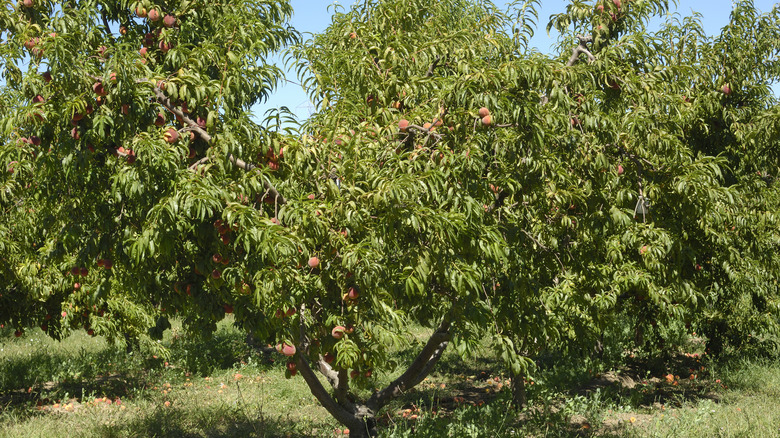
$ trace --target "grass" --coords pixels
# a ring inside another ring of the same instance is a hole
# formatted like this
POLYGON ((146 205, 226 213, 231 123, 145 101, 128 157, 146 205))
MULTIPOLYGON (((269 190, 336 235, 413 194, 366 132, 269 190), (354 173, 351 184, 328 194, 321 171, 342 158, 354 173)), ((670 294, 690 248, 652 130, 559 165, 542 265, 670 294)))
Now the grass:
MULTIPOLYGON (((183 338, 176 323, 161 341, 170 351, 169 358, 156 357, 147 349, 133 354, 80 332, 58 343, 38 330, 16 339, 9 331, 0 331, 0 437, 328 437, 341 436, 342 429, 315 400, 301 378, 284 379, 284 358, 276 353, 261 353, 247 346, 243 335, 225 320, 211 340, 198 342, 183 338)), ((703 357, 680 354, 667 361, 626 357, 623 365, 614 369, 586 358, 567 357, 549 361, 527 383, 530 405, 520 413, 510 408, 509 382, 498 362, 488 355, 463 360, 448 350, 435 373, 379 414, 383 437, 512 437, 516 436, 695 437, 780 437, 780 361, 736 359, 720 364, 703 357)), ((390 381, 394 375, 384 375, 371 382, 379 387, 390 381)), ((414 349, 399 351, 400 358, 411 359, 414 349)))

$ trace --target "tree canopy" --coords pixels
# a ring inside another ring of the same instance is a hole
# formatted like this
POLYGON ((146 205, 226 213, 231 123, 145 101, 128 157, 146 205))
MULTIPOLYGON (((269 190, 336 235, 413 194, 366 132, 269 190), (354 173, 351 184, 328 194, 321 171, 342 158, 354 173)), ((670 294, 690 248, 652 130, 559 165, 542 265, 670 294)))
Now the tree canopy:
POLYGON ((0 321, 18 329, 37 326, 56 338, 82 327, 97 335, 152 341, 178 316, 191 331, 208 334, 227 313, 234 313, 236 324, 289 357, 288 375, 300 373, 325 408, 357 436, 376 433, 376 414, 391 398, 422 381, 451 342, 462 355, 482 347, 488 337, 519 383, 538 352, 561 348, 621 348, 603 339, 630 324, 635 348, 651 350, 665 343, 668 332, 693 327, 706 335, 713 354, 727 346, 772 351, 779 337, 777 174, 778 105, 770 86, 778 79, 778 9, 760 16, 750 2, 738 2, 728 26, 715 38, 706 37, 696 17, 671 21, 652 33, 644 28, 650 18, 669 10, 664 0, 572 2, 548 24, 561 32, 560 53, 550 56, 526 48, 536 20, 536 2, 514 2, 505 13, 486 0, 365 0, 336 15, 327 30, 305 41, 287 23, 293 11, 286 0, 243 0, 222 5, 203 1, 129 2, 29 0, 0 9, 4 85, 0 94, 0 204, 0 321), (248 108, 267 97, 283 74, 267 57, 285 47, 318 111, 294 130, 280 128, 271 116, 263 126, 253 120, 248 108), (390 349, 406 342, 410 321, 434 329, 412 364, 397 364, 390 349), (399 378, 362 401, 350 393, 350 384, 370 388, 374 372, 389 372, 403 365, 399 378), (333 388, 327 392, 312 370, 321 372, 333 388))

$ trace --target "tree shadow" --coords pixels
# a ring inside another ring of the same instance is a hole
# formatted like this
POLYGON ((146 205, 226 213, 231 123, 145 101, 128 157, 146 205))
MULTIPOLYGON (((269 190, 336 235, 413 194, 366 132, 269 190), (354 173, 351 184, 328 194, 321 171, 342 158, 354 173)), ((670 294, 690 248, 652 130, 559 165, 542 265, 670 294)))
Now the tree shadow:
POLYGON ((293 420, 266 418, 258 416, 253 418, 238 409, 217 408, 201 409, 197 412, 187 411, 181 411, 174 408, 161 408, 140 416, 134 416, 132 421, 107 426, 105 425, 97 427, 96 434, 103 437, 124 436, 151 436, 163 438, 197 438, 262 437, 309 438, 322 435, 320 430, 313 428, 307 431, 299 429, 293 420))

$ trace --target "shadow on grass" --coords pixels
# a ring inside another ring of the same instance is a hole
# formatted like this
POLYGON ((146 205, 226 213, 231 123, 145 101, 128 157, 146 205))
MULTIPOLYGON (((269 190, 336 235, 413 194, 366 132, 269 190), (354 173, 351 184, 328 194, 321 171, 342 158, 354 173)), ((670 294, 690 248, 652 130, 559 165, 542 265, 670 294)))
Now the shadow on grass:
POLYGON ((129 436, 171 438, 207 437, 216 438, 243 437, 262 437, 266 438, 279 437, 304 438, 320 436, 325 429, 319 430, 310 426, 307 431, 305 426, 283 419, 275 419, 259 417, 235 408, 218 408, 191 410, 179 410, 175 408, 160 408, 139 416, 135 416, 132 421, 108 426, 104 425, 96 427, 94 436, 109 437, 129 436))
MULTIPOLYGON (((258 370, 274 368, 273 360, 269 354, 259 353, 247 345, 243 334, 234 330, 219 330, 209 339, 190 339, 174 336, 168 344, 170 357, 166 360, 142 349, 128 352, 120 345, 107 345, 91 350, 84 348, 74 352, 56 343, 36 352, 4 358, 0 356, 0 405, 7 409, 16 407, 21 408, 49 403, 53 400, 69 398, 83 399, 91 396, 115 398, 124 398, 135 389, 148 387, 166 373, 171 379, 182 378, 186 372, 206 376, 215 372, 251 362, 258 370)), ((61 342, 78 342, 71 338, 61 342)))

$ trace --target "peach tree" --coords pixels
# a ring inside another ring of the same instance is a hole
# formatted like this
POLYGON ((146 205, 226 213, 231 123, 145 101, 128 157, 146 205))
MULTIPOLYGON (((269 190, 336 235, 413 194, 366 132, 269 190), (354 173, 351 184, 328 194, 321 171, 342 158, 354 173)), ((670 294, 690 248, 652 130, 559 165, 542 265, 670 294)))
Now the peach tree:
MULTIPOLYGON (((750 3, 739 4, 722 36, 708 40, 696 19, 670 23, 652 34, 643 30, 650 18, 667 12, 667 2, 571 2, 564 13, 551 17, 549 26, 562 33, 559 56, 549 57, 524 48, 535 16, 533 2, 515 2, 505 16, 486 2, 444 2, 434 7, 408 2, 363 2, 344 15, 338 15, 327 31, 298 48, 312 98, 319 103, 319 112, 303 125, 318 161, 301 175, 302 180, 330 179, 338 183, 329 196, 351 216, 362 201, 367 212, 358 220, 391 218, 393 226, 382 231, 393 241, 394 253, 418 256, 393 284, 404 285, 410 306, 405 311, 433 328, 446 323, 455 348, 463 355, 478 347, 486 332, 513 375, 515 401, 523 403, 522 377, 537 353, 565 348, 604 350, 604 333, 630 329, 636 349, 657 354, 671 331, 703 330, 714 353, 720 351, 726 332, 737 349, 759 337, 767 348, 776 348, 780 303, 773 273, 777 271, 777 190, 770 175, 776 173, 776 100, 768 85, 777 78, 776 64, 756 69, 756 60, 777 58, 776 11, 760 17, 750 3), (452 30, 475 16, 489 28, 465 27, 462 41, 442 30, 441 15, 452 30), (761 23, 754 32, 748 23, 761 23)), ((318 396, 332 413, 348 416, 354 406, 339 399, 340 380, 333 378, 335 399, 318 396)))
POLYGON ((760 17, 762 27, 749 28, 756 11, 747 3, 736 9, 730 30, 711 42, 694 26, 670 25, 651 35, 642 30, 649 17, 666 12, 666 1, 573 2, 549 23, 562 33, 559 56, 546 56, 525 47, 536 17, 534 2, 514 2, 505 14, 487 0, 365 1, 335 14, 329 29, 303 43, 286 22, 292 12, 287 1, 244 0, 222 5, 203 1, 135 2, 74 1, 59 3, 34 0, 1 9, 3 75, 1 124, 0 321, 19 330, 37 325, 55 337, 82 326, 92 334, 152 341, 175 315, 191 330, 207 333, 229 312, 239 326, 288 357, 287 375, 301 375, 324 407, 355 436, 375 435, 379 411, 392 399, 426 378, 450 343, 462 355, 484 347, 487 338, 513 374, 519 402, 522 378, 537 353, 569 345, 590 347, 599 334, 629 320, 640 348, 646 329, 689 323, 732 338, 748 326, 764 339, 778 324, 776 186, 777 109, 767 85, 778 74, 773 63, 757 69, 753 61, 777 56, 775 15, 760 17), (266 58, 289 44, 303 81, 318 111, 295 131, 253 121, 248 108, 266 97, 282 75, 266 58), (432 329, 409 365, 393 357, 399 346, 408 344, 410 322, 432 329), (357 394, 353 388, 374 389, 376 372, 398 372, 389 386, 357 394))

